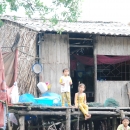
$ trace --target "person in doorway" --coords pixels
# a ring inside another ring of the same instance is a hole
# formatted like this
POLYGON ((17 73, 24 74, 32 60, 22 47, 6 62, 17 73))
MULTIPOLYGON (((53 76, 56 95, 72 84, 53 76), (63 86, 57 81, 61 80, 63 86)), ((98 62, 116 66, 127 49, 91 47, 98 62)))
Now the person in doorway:
POLYGON ((130 127, 128 126, 129 124, 129 117, 125 117, 123 118, 122 119, 122 124, 119 125, 117 129, 118 130, 130 130, 130 127))
POLYGON ((69 69, 65 68, 64 70, 63 68, 63 77, 62 75, 59 81, 60 85, 61 85, 61 89, 62 103, 62 107, 65 106, 65 102, 67 99, 68 106, 71 107, 71 103, 70 92, 70 85, 72 84, 72 80, 70 76, 69 75, 69 69))
POLYGON ((84 93, 85 87, 85 86, 82 82, 80 85, 79 83, 78 90, 78 91, 75 95, 75 107, 80 109, 84 115, 85 116, 85 120, 89 119, 90 117, 91 119, 91 115, 89 114, 88 113, 88 105, 86 105, 86 94, 84 93))

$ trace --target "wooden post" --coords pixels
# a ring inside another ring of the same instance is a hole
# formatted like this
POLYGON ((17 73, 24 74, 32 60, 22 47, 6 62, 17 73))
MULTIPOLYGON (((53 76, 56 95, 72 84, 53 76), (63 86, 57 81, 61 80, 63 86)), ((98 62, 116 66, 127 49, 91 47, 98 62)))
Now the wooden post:
POLYGON ((25 117, 24 116, 20 116, 19 121, 20 126, 19 127, 20 129, 18 130, 25 130, 25 121, 24 123, 25 117))
POLYGON ((94 44, 93 50, 94 48, 93 52, 94 60, 94 100, 96 103, 97 99, 97 61, 96 48, 96 41, 94 44))
POLYGON ((94 130, 93 124, 92 120, 89 120, 89 128, 90 130, 94 130))
POLYGON ((125 116, 124 112, 125 111, 121 110, 120 111, 121 118, 124 118, 125 116))
POLYGON ((107 117, 107 124, 108 130, 112 129, 111 128, 110 117, 107 117))
POLYGON ((71 130, 70 121, 71 123, 71 112, 69 108, 67 108, 66 111, 66 130, 71 130))
POLYGON ((112 130, 117 130, 117 118, 115 117, 113 117, 112 122, 112 130))
POLYGON ((128 84, 127 82, 126 88, 127 86, 127 90, 129 102, 129 107, 130 105, 130 81, 128 84))

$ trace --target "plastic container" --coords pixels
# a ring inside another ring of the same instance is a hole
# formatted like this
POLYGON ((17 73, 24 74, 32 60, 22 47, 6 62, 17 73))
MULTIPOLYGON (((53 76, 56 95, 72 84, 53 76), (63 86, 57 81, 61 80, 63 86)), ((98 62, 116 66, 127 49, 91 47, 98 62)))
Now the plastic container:
POLYGON ((39 82, 37 85, 37 86, 39 89, 41 93, 43 93, 47 91, 48 89, 47 85, 45 85, 47 84, 43 82, 39 82))

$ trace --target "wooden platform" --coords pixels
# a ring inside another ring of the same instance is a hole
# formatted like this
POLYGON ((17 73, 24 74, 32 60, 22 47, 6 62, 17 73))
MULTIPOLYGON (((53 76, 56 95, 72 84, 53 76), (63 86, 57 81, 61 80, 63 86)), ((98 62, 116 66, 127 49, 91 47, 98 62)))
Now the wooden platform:
MULTIPOLYGON (((27 115, 40 117, 44 123, 42 123, 42 125, 37 125, 36 128, 44 127, 45 123, 49 121, 61 124, 65 124, 65 126, 64 126, 66 130, 71 130, 72 126, 71 126, 74 121, 77 124, 75 125, 79 125, 79 122, 85 122, 84 119, 84 117, 82 113, 77 109, 73 107, 54 107, 40 106, 22 105, 18 104, 20 105, 17 105, 9 106, 9 113, 14 113, 19 116, 20 130, 25 130, 25 116, 27 116, 27 115)), ((91 107, 89 108, 89 112, 92 116, 93 117, 89 120, 86 121, 89 122, 89 123, 91 130, 95 130, 93 127, 94 124, 92 122, 95 120, 106 120, 108 123, 108 120, 112 120, 116 123, 112 124, 112 128, 113 126, 112 130, 116 130, 117 126, 117 120, 119 120, 121 116, 127 115, 128 117, 130 114, 130 108, 128 107, 91 107)), ((28 128, 28 130, 36 127, 30 125, 28 128)), ((52 129, 48 129, 46 130, 50 130, 52 129)), ((84 127, 85 128, 88 126, 84 127)), ((85 124, 87 123, 83 123, 85 124)))

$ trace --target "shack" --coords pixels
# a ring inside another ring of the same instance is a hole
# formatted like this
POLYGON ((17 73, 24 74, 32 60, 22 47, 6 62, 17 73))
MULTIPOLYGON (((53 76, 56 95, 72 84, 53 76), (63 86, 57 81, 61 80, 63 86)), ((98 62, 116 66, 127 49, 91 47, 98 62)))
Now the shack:
POLYGON ((86 91, 87 97, 88 102, 93 102, 104 103, 107 98, 113 98, 119 102, 120 107, 127 108, 128 110, 129 104, 129 98, 127 88, 129 89, 130 75, 130 27, 124 24, 116 22, 106 22, 98 21, 96 22, 92 21, 69 23, 70 22, 61 21, 56 25, 52 27, 48 20, 43 24, 42 20, 36 19, 17 18, 15 21, 13 17, 7 16, 2 17, 4 24, 0 29, 0 43, 3 52, 10 51, 10 47, 12 47, 15 38, 18 31, 21 38, 18 46, 19 50, 19 57, 18 82, 19 90, 20 94, 27 92, 34 94, 36 96, 38 95, 36 85, 41 79, 40 77, 51 84, 51 92, 60 93, 60 86, 58 82, 64 68, 69 68, 71 73, 70 73, 73 81, 73 85, 71 89, 72 103, 73 103, 74 92, 77 92, 77 87, 79 82, 83 82, 87 87, 86 91), (31 67, 35 62, 39 62, 42 66, 43 70, 39 75, 36 75, 32 72, 31 67))

